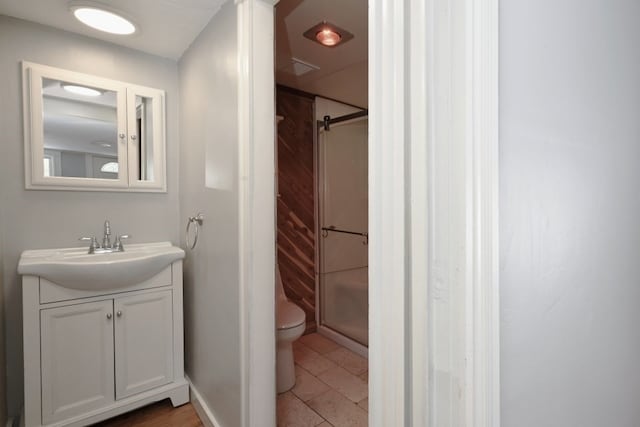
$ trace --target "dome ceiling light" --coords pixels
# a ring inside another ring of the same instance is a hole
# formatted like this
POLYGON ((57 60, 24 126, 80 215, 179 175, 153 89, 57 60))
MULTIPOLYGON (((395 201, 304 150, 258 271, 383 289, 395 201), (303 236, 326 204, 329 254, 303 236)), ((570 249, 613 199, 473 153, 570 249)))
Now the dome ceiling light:
POLYGON ((118 173, 119 171, 119 164, 116 162, 108 162, 101 166, 100 170, 101 172, 112 173, 118 173))
POLYGON ((104 148, 111 148, 113 145, 113 143, 104 141, 91 141, 92 144, 100 146, 104 148))
POLYGON ((96 97, 102 95, 101 91, 91 88, 83 86, 76 85, 70 84, 63 84, 62 86, 64 90, 77 95, 87 96, 92 97, 96 97))
POLYGON ((88 2, 71 2, 69 7, 71 11, 78 20, 84 24, 95 29, 112 34, 121 35, 129 35, 134 33, 138 30, 132 21, 124 17, 118 12, 116 12, 98 3, 88 2))
POLYGON ((303 33, 303 36, 320 44, 327 47, 335 47, 348 41, 354 37, 353 34, 333 24, 323 21, 303 33))

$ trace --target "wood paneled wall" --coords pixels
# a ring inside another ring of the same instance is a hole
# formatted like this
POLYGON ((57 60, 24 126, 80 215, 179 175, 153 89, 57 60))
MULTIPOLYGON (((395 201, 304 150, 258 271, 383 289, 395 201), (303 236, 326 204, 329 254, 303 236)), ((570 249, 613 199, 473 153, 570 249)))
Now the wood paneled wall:
POLYGON ((314 186, 314 154, 313 150, 314 128, 314 99, 278 85, 276 92, 276 110, 278 115, 283 117, 278 126, 278 188, 277 217, 277 236, 278 262, 285 292, 288 298, 300 306, 306 313, 306 333, 316 331, 315 312, 315 252, 316 248, 314 199, 316 194, 314 186))

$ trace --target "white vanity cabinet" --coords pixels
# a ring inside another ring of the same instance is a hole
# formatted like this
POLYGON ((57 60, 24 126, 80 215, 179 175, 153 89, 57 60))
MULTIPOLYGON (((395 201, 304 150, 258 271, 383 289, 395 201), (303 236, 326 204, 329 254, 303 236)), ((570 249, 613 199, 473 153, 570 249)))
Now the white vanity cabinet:
POLYGON ((44 424, 52 423, 108 405, 114 401, 114 347, 112 322, 106 317, 112 314, 112 301, 98 301, 41 310, 41 353, 42 415, 44 424))
POLYGON ((173 353, 172 306, 171 291, 161 291, 157 292, 118 298, 114 300, 114 324, 116 399, 121 399, 171 382, 173 378, 173 353))
POLYGON ((111 290, 93 291, 64 288, 38 276, 23 275, 24 342, 25 362, 25 426, 85 426, 156 401, 171 397, 173 406, 188 402, 188 386, 184 378, 183 361, 182 264, 179 259, 149 279, 136 285, 111 290))

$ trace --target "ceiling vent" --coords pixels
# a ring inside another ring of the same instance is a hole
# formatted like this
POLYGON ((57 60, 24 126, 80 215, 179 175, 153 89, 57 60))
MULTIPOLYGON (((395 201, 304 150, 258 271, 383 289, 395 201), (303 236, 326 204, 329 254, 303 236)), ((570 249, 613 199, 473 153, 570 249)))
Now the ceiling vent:
POLYGON ((296 76, 301 76, 315 70, 319 70, 320 67, 304 61, 297 58, 292 58, 289 62, 284 64, 283 66, 279 68, 280 70, 296 76))

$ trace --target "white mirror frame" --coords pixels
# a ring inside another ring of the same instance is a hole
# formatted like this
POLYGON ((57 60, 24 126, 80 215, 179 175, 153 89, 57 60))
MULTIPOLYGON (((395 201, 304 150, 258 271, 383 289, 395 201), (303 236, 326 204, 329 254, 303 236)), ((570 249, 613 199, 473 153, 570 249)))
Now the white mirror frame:
POLYGON ((25 188, 39 190, 113 191, 134 192, 166 192, 166 151, 164 91, 43 65, 22 61, 23 81, 23 98, 25 173, 25 188), (42 86, 43 78, 72 82, 116 92, 117 96, 117 124, 118 134, 124 134, 125 138, 119 138, 117 147, 119 172, 117 179, 49 176, 44 175, 44 165, 43 109, 42 86), (138 141, 135 120, 135 103, 136 95, 152 98, 153 131, 153 143, 154 181, 143 181, 136 179, 137 175, 136 153, 138 141))
POLYGON ((131 117, 135 117, 136 111, 136 96, 140 96, 152 99, 152 116, 154 119, 152 124, 153 156, 153 180, 137 180, 138 170, 137 162, 131 160, 137 159, 137 147, 142 141, 138 134, 136 140, 131 140, 131 135, 137 135, 136 120, 128 120, 128 150, 127 159, 129 159, 128 166, 129 186, 132 190, 139 191, 162 191, 166 192, 166 161, 165 148, 166 144, 165 140, 165 116, 164 91, 136 85, 128 85, 126 90, 127 96, 127 111, 130 113, 131 117))

